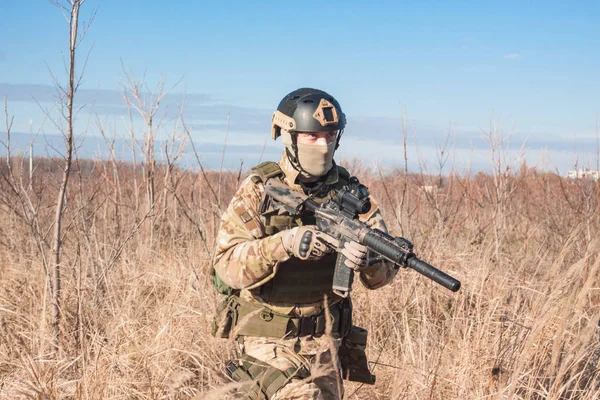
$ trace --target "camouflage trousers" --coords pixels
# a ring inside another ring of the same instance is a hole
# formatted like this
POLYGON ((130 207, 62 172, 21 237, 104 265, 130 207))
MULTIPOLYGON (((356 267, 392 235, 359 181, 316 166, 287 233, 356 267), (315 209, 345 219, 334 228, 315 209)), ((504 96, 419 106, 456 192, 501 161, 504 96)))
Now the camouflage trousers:
POLYGON ((241 351, 282 371, 290 368, 310 370, 310 376, 305 379, 299 379, 293 378, 273 395, 271 400, 291 399, 296 400, 340 400, 343 396, 343 387, 337 353, 342 340, 324 335, 317 338, 311 336, 291 339, 277 339, 261 337, 245 337, 241 346, 241 351))

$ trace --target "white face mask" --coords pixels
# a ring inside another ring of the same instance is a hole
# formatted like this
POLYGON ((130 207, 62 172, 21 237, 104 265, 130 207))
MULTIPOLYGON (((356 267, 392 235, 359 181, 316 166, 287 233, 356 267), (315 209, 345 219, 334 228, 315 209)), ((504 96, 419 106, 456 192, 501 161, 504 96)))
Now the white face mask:
MULTIPOLYGON (((320 145, 298 144, 298 152, 297 157, 302 170, 301 175, 308 178, 315 177, 319 177, 324 175, 331 169, 336 145, 336 140, 326 145, 320 145)), ((292 145, 292 140, 291 135, 288 131, 282 130, 282 140, 287 149, 293 154, 292 145)))

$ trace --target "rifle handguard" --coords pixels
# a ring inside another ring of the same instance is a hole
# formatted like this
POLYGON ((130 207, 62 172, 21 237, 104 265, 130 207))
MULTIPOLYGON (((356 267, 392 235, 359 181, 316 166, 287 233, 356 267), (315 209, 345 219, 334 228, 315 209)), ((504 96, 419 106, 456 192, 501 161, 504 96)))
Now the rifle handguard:
POLYGON ((413 253, 406 252, 399 248, 397 244, 391 242, 386 238, 382 237, 383 235, 388 236, 393 239, 391 236, 387 235, 380 231, 374 231, 366 234, 362 242, 369 248, 379 253, 396 264, 409 267, 439 284, 454 292, 460 290, 460 281, 441 271, 427 263, 415 257, 413 253))

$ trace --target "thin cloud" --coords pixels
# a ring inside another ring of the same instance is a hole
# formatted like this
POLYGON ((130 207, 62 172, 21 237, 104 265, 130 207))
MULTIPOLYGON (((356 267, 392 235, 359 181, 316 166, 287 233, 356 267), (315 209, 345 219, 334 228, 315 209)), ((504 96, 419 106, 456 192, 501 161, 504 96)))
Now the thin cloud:
MULTIPOLYGON (((40 102, 55 102, 58 98, 59 94, 57 90, 54 86, 42 84, 15 84, 0 82, 0 95, 6 95, 9 101, 34 101, 34 99, 40 102)), ((87 89, 79 88, 76 94, 76 101, 79 103, 92 103, 104 105, 120 106, 124 106, 124 101, 121 93, 117 90, 95 89, 87 89)), ((220 100, 211 95, 202 93, 194 93, 185 95, 186 103, 194 104, 213 103, 220 100)), ((184 94, 172 92, 166 95, 161 103, 176 106, 180 104, 184 94)))
POLYGON ((516 53, 510 53, 505 55, 504 54, 504 59, 508 59, 513 60, 520 59, 523 57, 520 54, 516 53))

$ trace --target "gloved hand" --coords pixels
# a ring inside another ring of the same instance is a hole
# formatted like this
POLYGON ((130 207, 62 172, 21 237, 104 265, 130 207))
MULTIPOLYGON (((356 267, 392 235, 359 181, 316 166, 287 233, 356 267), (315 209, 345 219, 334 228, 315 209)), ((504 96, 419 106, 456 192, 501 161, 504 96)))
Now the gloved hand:
POLYGON ((291 255, 303 260, 316 260, 321 258, 325 254, 332 250, 325 244, 332 239, 325 233, 318 230, 316 225, 307 225, 292 228, 282 232, 282 240, 285 250, 291 255))
POLYGON ((345 243, 344 247, 341 249, 340 253, 346 258, 345 263, 346 266, 356 271, 359 271, 367 267, 368 267, 367 257, 368 253, 368 248, 360 243, 351 241, 345 243))

